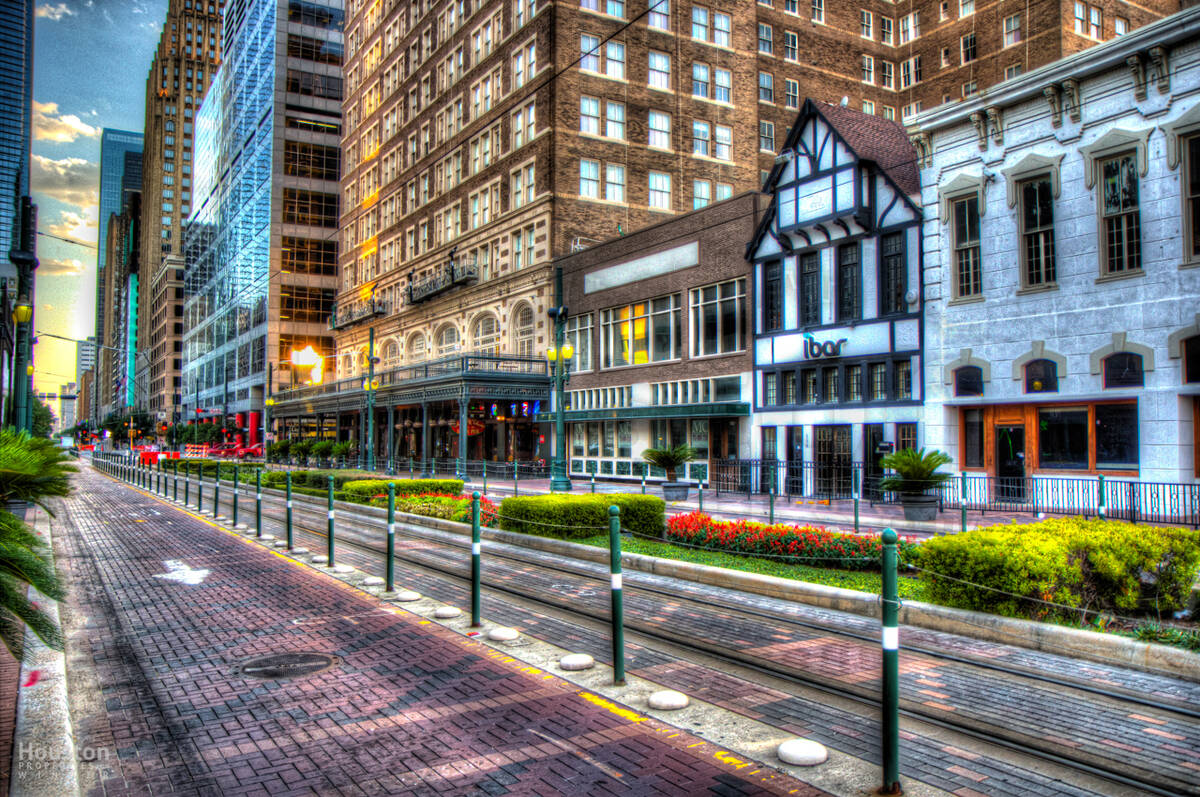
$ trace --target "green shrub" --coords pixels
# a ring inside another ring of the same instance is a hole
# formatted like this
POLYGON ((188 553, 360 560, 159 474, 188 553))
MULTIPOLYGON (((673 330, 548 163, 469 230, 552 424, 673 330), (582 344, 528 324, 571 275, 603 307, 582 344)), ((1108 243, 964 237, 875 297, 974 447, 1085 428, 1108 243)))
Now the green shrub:
POLYGON ((1200 564, 1200 531, 1178 528, 1158 528, 1102 519, 1060 518, 1027 525, 995 526, 929 540, 921 545, 916 558, 931 602, 967 609, 1038 619, 1079 619, 1088 612, 1137 613, 1161 614, 1176 611, 1185 605, 1200 564))
POLYGON ((334 446, 334 442, 329 440, 322 440, 313 444, 310 450, 310 455, 320 459, 327 459, 332 453, 334 446))
MULTIPOLYGON (((420 494, 414 495, 397 496, 395 507, 398 512, 433 517, 469 524, 471 520, 471 497, 466 495, 420 494)), ((480 516, 481 526, 493 528, 496 524, 496 516, 497 510, 495 504, 485 497, 481 497, 480 506, 480 516)), ((378 496, 370 500, 371 506, 386 507, 387 503, 386 496, 378 496)))
MULTIPOLYGON (((427 494, 437 494, 453 496, 462 495, 464 482, 458 479, 396 479, 391 481, 395 486, 396 496, 427 494)), ((386 495, 388 479, 362 479, 360 472, 357 479, 346 481, 343 486, 348 495, 359 497, 350 499, 365 502, 378 495, 386 495)))
POLYGON ((349 441, 343 441, 333 445, 331 451, 331 455, 336 458, 345 458, 349 456, 354 449, 354 444, 349 441))
POLYGON ((658 537, 662 535, 665 522, 665 502, 659 497, 627 494, 613 494, 589 495, 554 495, 505 497, 500 506, 500 529, 521 533, 575 539, 590 537, 608 530, 610 504, 619 506, 622 527, 636 534, 658 537))

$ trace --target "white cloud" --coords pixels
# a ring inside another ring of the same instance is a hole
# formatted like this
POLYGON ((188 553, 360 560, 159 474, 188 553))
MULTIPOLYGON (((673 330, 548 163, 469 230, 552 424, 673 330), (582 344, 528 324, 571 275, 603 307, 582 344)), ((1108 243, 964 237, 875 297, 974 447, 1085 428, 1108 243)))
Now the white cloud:
POLYGON ((40 276, 78 276, 84 272, 86 266, 80 260, 71 258, 55 258, 53 259, 40 259, 37 271, 40 276))
POLYGON ((59 21, 65 17, 74 15, 75 11, 68 6, 65 2, 61 2, 54 5, 44 4, 36 7, 36 18, 45 18, 54 21, 59 21))
POLYGON ((101 129, 81 121, 79 116, 72 114, 59 114, 57 103, 42 103, 34 100, 32 110, 32 123, 35 140, 46 140, 61 143, 70 143, 81 137, 98 138, 101 129))
POLYGON ((92 244, 96 243, 98 239, 98 207, 92 206, 85 209, 82 214, 69 211, 63 211, 59 213, 58 219, 48 224, 45 231, 55 236, 76 240, 92 244))
POLYGON ((34 192, 53 198, 65 204, 84 209, 98 204, 98 191, 99 173, 98 164, 81 158, 70 157, 54 160, 34 153, 32 157, 31 183, 34 192))

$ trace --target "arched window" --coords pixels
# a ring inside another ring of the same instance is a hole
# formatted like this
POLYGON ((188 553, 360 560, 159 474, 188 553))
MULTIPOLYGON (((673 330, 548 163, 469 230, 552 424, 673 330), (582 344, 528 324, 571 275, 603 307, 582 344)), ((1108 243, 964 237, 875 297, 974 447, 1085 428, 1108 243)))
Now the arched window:
POLYGON ((531 306, 525 305, 515 311, 513 325, 513 339, 515 351, 518 355, 529 356, 534 355, 534 314, 531 306))
POLYGON ((1103 384, 1105 388, 1140 387, 1144 385, 1143 359, 1141 355, 1129 352, 1117 352, 1103 359, 1103 384))
POLYGON ((341 359, 342 369, 342 377, 348 377, 353 375, 351 355, 347 353, 343 355, 341 359))
POLYGON ((447 324, 440 328, 436 336, 437 356, 441 357, 450 355, 457 350, 459 342, 459 333, 457 327, 451 324, 447 324))
POLYGON ((389 340, 384 344, 383 351, 383 365, 388 368, 393 368, 399 363, 399 344, 394 340, 389 340))
POLYGON ((1184 383, 1200 383, 1200 334, 1184 340, 1182 345, 1183 353, 1184 383))
POLYGON ((984 391, 982 369, 977 366, 964 366, 954 370, 954 396, 982 396, 984 391))
POLYGON ((409 337, 406 347, 406 361, 410 363, 418 362, 426 357, 426 340, 423 333, 418 332, 409 337))
POLYGON ((1039 359, 1029 362, 1025 367, 1025 393, 1033 393, 1058 392, 1057 364, 1051 360, 1045 359, 1039 359))
POLYGON ((486 313, 475 321, 472 328, 472 350, 481 353, 495 353, 498 347, 499 337, 499 326, 495 316, 486 313))

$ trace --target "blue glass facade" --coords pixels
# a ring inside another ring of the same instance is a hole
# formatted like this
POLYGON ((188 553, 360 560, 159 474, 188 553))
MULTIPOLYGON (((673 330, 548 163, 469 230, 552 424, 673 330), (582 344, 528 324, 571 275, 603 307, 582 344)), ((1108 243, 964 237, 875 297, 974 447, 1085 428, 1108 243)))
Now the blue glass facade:
POLYGON ((141 191, 143 139, 142 133, 110 129, 102 130, 101 146, 99 201, 99 238, 97 254, 96 333, 97 339, 103 336, 103 319, 107 310, 105 306, 104 277, 107 246, 108 222, 111 214, 121 214, 129 191, 141 191))
POLYGON ((29 180, 31 125, 34 0, 5 0, 0 6, 0 277, 15 279, 16 271, 8 257, 13 241, 14 202, 17 196, 30 193, 29 180))

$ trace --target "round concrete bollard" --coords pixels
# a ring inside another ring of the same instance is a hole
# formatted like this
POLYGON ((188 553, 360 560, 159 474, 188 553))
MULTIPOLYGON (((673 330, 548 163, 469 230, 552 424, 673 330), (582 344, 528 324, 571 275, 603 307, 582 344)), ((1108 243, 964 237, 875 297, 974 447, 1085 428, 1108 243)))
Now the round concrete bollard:
MULTIPOLYGON (((290 549, 289 553, 296 556, 301 556, 309 553, 309 549, 300 547, 290 549)), ((286 540, 284 544, 286 545, 286 540)))
POLYGON ((264 534, 260 537, 255 537, 265 543, 275 541, 276 537, 270 534, 264 534))
POLYGON ((825 762, 828 757, 828 752, 824 745, 812 740, 800 738, 788 740, 780 744, 777 750, 777 756, 783 763, 799 766, 813 766, 825 762))
POLYGON ((559 659, 559 665, 561 669, 568 671, 579 671, 593 668, 595 664, 594 658, 587 654, 568 654, 559 659))
POLYGON ((518 638, 520 632, 516 629, 507 627, 497 627, 490 630, 487 635, 488 639, 495 641, 512 641, 518 638))
POLYGON ((361 585, 364 586, 378 586, 385 583, 383 578, 376 576, 367 576, 362 580, 361 585))
POLYGON ((650 708, 658 710, 676 710, 684 708, 688 706, 690 702, 688 697, 681 692, 674 690, 660 690, 651 694, 648 699, 648 704, 650 708))
POLYGON ((462 615, 462 611, 456 607, 448 606, 437 607, 434 613, 434 616, 439 619, 450 619, 458 617, 462 615))
POLYGON ((411 602, 419 600, 423 597, 418 592, 407 590, 396 592, 394 598, 392 599, 398 602, 411 602))
POLYGON ((269 544, 275 548, 286 548, 287 544, 286 540, 274 540, 269 544))
POLYGON ((351 566, 343 564, 336 564, 332 567, 333 573, 344 574, 348 574, 353 572, 354 568, 351 566))
POLYGON ((314 564, 324 564, 328 562, 328 557, 324 555, 316 555, 310 558, 310 562, 314 564))

